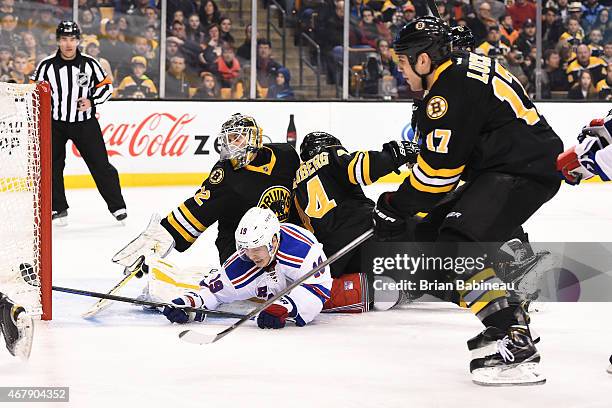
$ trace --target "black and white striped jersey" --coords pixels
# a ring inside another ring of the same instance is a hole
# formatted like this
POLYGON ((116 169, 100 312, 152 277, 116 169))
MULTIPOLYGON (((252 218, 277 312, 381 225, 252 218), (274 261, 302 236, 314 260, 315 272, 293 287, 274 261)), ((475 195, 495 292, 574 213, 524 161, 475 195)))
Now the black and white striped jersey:
POLYGON ((56 54, 49 56, 41 61, 31 77, 31 81, 46 81, 50 83, 52 91, 52 120, 67 122, 81 122, 95 117, 96 105, 102 104, 112 95, 113 89, 111 81, 99 63, 91 56, 77 52, 77 56, 69 61, 62 59, 58 50, 56 54), (77 100, 83 97, 89 98, 92 103, 92 108, 80 113, 77 108, 77 100))

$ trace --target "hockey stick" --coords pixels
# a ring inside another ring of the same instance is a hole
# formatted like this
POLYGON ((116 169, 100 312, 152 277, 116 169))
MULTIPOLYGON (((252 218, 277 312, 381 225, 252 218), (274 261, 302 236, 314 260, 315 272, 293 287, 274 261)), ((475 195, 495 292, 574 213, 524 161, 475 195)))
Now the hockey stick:
MULTIPOLYGON (((126 275, 111 289, 106 293, 109 295, 114 295, 118 293, 128 282, 140 272, 142 272, 142 265, 144 262, 144 257, 141 257, 141 259, 135 268, 130 273, 126 275)), ((106 298, 102 298, 97 301, 89 310, 82 314, 82 318, 90 318, 111 306, 112 304, 111 300, 106 298)))
POLYGON ((265 309, 277 300, 282 297, 301 284, 309 278, 340 258, 355 248, 368 239, 373 235, 373 229, 369 229, 344 247, 303 276, 293 282, 284 289, 242 318, 231 326, 220 332, 215 335, 209 335, 193 330, 185 330, 179 334, 179 338, 187 342, 197 344, 208 344, 213 343, 224 337, 255 316, 265 309))
POLYGON ((430 10, 433 16, 437 18, 442 19, 442 18, 437 8, 437 5, 435 4, 435 0, 427 0, 427 3, 430 10))
MULTIPOLYGON (((163 307, 167 306, 177 308, 180 306, 174 304, 159 302, 155 302, 142 300, 120 296, 70 288, 56 286, 52 286, 52 290, 56 291, 84 296, 106 299, 128 303, 153 307, 163 307)), ((180 307, 180 308, 188 312, 202 312, 207 315, 211 315, 228 318, 244 318, 245 315, 238 314, 201 308, 185 307, 180 307)))

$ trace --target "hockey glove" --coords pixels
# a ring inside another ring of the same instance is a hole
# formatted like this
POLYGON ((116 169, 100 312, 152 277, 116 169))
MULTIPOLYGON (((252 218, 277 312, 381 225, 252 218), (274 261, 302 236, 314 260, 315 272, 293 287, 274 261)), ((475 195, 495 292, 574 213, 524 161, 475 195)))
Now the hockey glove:
POLYGON ((376 206, 373 211, 374 231, 375 237, 380 241, 395 241, 399 240, 405 235, 407 227, 404 217, 395 210, 391 205, 390 200, 393 195, 391 192, 385 192, 379 196, 376 206))
POLYGON ((420 150, 418 144, 408 141, 393 141, 383 144, 383 151, 385 151, 391 155, 394 163, 395 167, 398 168, 405 164, 411 164, 415 163, 420 150))
POLYGON ((558 156, 557 161, 557 170, 561 172, 567 184, 575 185, 579 184, 581 180, 585 180, 591 178, 598 173, 595 163, 595 153, 603 148, 601 141, 597 136, 587 136, 582 138, 581 142, 577 145, 570 148, 558 156))
POLYGON ((272 304, 267 308, 260 312, 257 318, 257 323, 259 328, 266 329, 264 328, 279 329, 285 327, 287 317, 289 312, 288 309, 281 305, 277 304, 272 304))
POLYGON ((204 312, 188 312, 184 310, 185 306, 196 308, 201 308, 204 304, 203 300, 199 294, 189 291, 182 296, 173 300, 172 299, 172 304, 177 306, 164 306, 163 313, 170 322, 175 323, 179 323, 181 324, 195 321, 202 322, 205 318, 204 312))

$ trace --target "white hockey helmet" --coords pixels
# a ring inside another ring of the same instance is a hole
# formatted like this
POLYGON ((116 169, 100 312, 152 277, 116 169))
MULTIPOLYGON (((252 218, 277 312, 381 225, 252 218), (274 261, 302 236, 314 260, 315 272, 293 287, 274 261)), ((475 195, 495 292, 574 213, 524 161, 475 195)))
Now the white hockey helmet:
POLYGON ((247 259, 245 252, 248 249, 252 249, 260 247, 266 247, 270 256, 271 260, 274 258, 276 249, 273 243, 273 238, 276 237, 277 241, 280 241, 280 223, 274 212, 267 208, 253 207, 246 212, 241 219, 235 233, 236 248, 240 253, 241 258, 247 259))

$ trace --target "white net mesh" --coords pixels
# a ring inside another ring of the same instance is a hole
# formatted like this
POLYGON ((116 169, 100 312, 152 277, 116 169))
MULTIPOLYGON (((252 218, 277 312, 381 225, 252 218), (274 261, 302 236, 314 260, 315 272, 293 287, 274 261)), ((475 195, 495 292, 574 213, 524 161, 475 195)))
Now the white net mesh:
POLYGON ((40 205, 40 183, 41 173, 39 131, 39 99, 35 85, 21 85, 0 83, 0 291, 4 292, 17 303, 23 305, 31 315, 42 315, 42 304, 40 288, 40 205))

